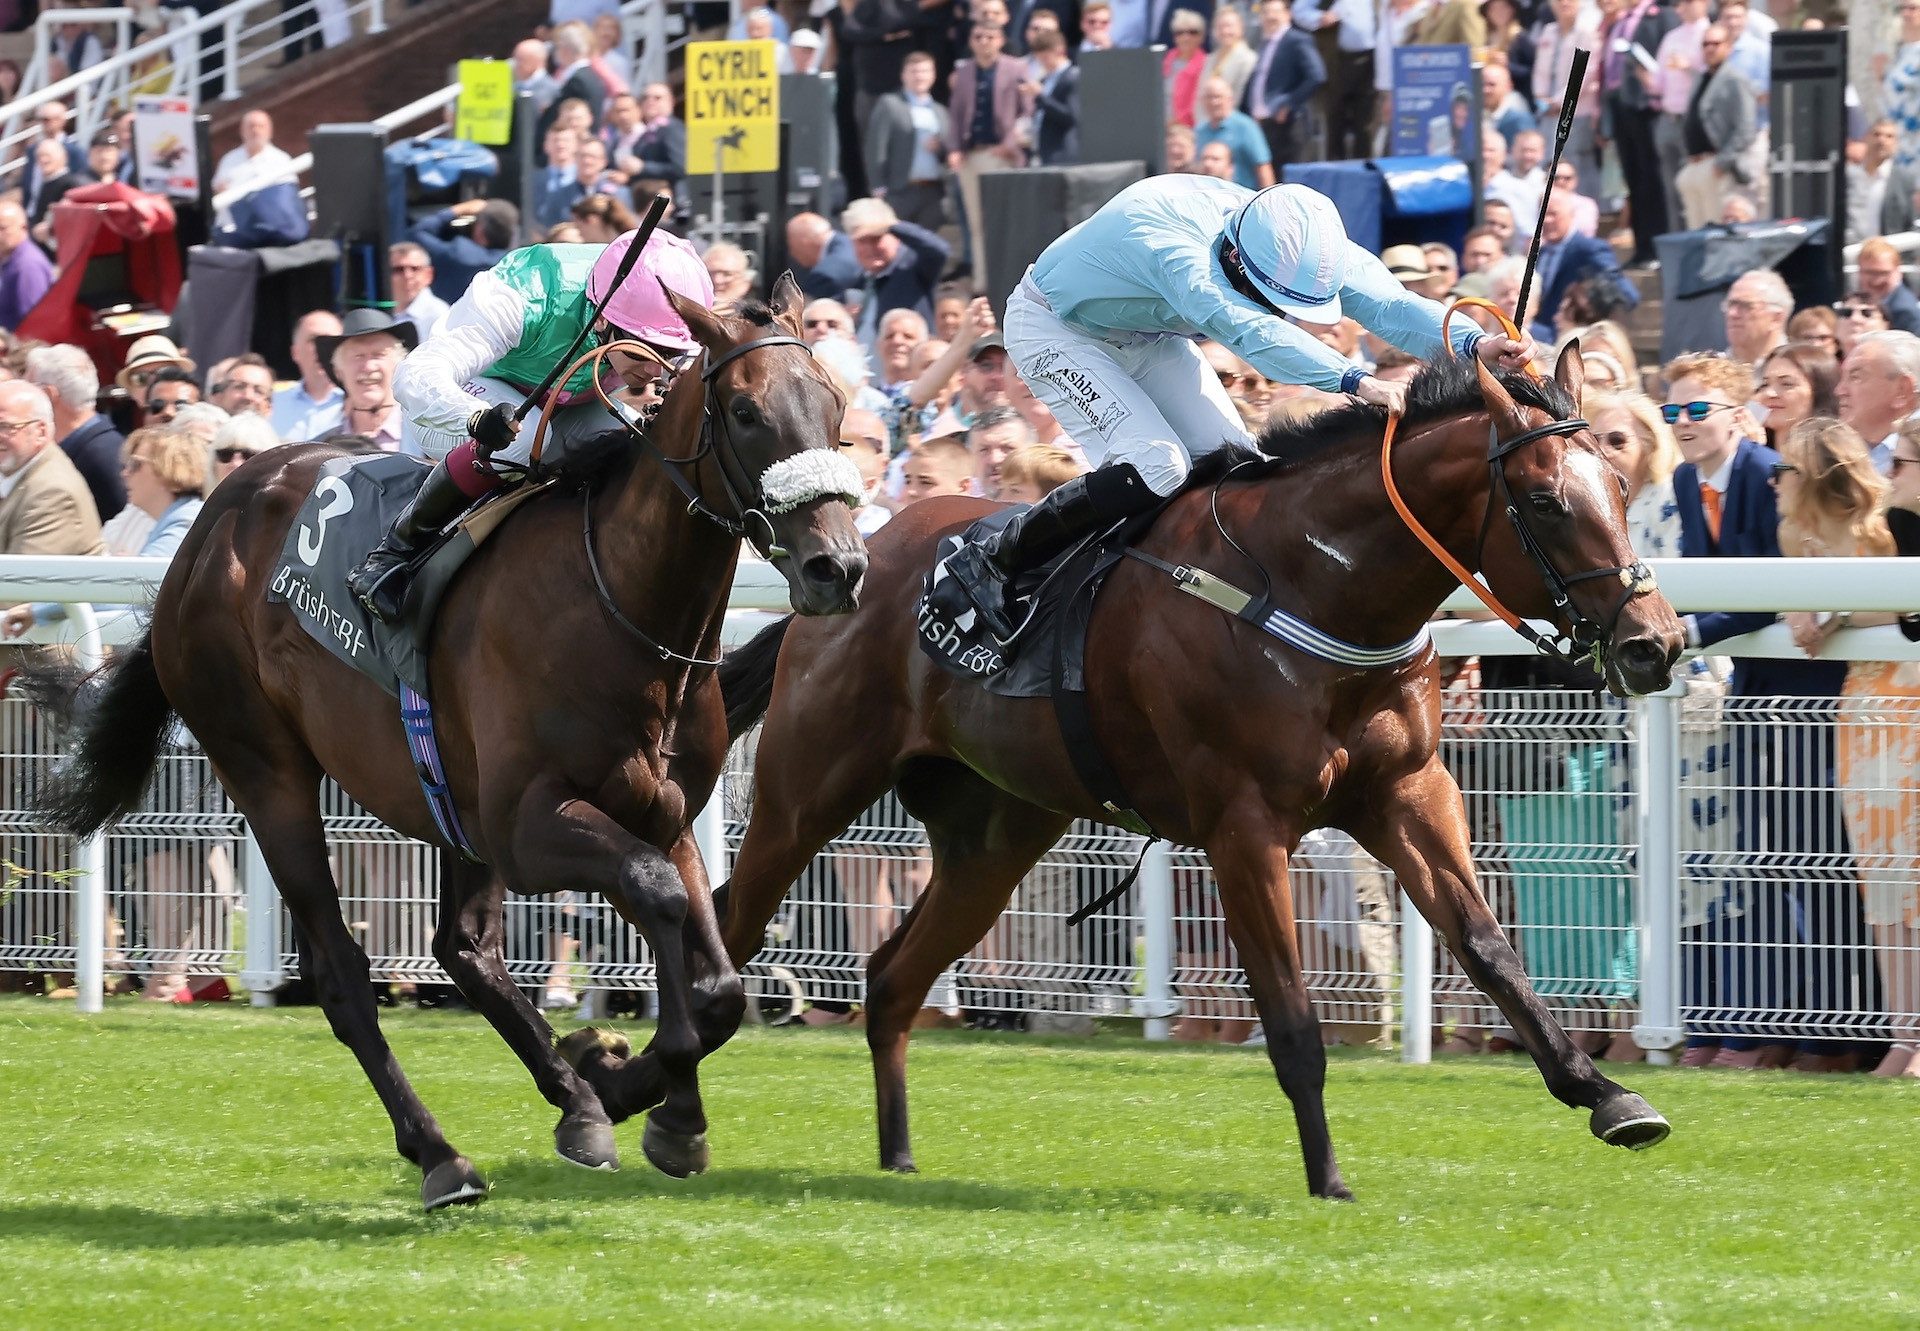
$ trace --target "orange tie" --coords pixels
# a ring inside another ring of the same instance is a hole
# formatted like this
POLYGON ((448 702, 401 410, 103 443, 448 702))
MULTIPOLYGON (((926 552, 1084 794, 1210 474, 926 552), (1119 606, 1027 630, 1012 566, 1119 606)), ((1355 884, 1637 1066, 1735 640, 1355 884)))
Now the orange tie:
POLYGON ((1700 489, 1702 506, 1708 530, 1713 543, 1717 546, 1720 539, 1722 520, 1722 497, 1719 491, 1706 482, 1701 482, 1700 489))

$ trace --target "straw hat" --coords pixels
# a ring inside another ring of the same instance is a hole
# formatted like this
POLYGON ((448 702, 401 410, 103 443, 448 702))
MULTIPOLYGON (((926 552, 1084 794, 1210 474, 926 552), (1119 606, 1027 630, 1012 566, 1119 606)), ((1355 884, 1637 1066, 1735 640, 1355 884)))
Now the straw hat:
POLYGON ((195 362, 184 355, 176 344, 164 335, 154 334, 139 338, 133 344, 123 367, 116 376, 115 382, 123 390, 133 394, 130 379, 135 372, 148 374, 171 365, 190 373, 196 369, 195 362))

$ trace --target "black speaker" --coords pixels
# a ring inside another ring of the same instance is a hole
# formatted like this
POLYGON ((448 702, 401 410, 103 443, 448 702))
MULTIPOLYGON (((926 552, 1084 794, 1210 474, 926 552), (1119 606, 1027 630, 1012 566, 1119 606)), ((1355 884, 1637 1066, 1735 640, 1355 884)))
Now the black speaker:
POLYGON ((789 170, 790 187, 794 192, 816 195, 833 175, 837 174, 839 149, 831 83, 813 75, 787 74, 780 78, 780 112, 782 122, 790 128, 783 160, 789 170))
POLYGON ((317 126, 309 135, 316 216, 313 236, 339 243, 343 261, 342 307, 382 304, 388 300, 385 254, 390 238, 385 152, 388 130, 375 124, 332 124, 317 126))
POLYGON ((1095 212, 1121 190, 1145 177, 1139 160, 1059 168, 1041 168, 981 173, 982 224, 987 228, 985 247, 988 260, 985 291, 998 314, 1004 314, 1005 301, 1025 272, 1051 242, 1095 212))
POLYGON ((1166 122, 1160 52, 1149 49, 1083 51, 1079 59, 1080 77, 1079 137, 1082 163, 1143 162, 1149 175, 1163 171, 1166 122))
MULTIPOLYGON (((1807 32, 1777 32, 1772 40, 1769 167, 1773 215, 1779 218, 1845 218, 1845 167, 1841 149, 1846 140, 1847 30, 1840 28, 1807 32)), ((1830 243, 1826 248, 1832 267, 1832 286, 1841 284, 1842 246, 1830 243)))

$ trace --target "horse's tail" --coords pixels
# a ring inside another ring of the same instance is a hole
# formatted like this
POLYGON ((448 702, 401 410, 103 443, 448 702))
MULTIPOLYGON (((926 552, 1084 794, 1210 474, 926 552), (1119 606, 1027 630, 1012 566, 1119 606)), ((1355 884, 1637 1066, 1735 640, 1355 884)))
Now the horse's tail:
POLYGON ((175 714, 155 671, 150 630, 103 671, 88 673, 62 661, 23 668, 21 690, 38 706, 55 714, 68 725, 72 749, 35 800, 35 814, 54 830, 77 838, 91 835, 134 808, 142 798, 175 714))
POLYGON ((743 646, 726 654, 717 671, 726 712, 729 740, 735 740, 762 719, 769 707, 779 653, 794 616, 788 615, 762 630, 743 646))

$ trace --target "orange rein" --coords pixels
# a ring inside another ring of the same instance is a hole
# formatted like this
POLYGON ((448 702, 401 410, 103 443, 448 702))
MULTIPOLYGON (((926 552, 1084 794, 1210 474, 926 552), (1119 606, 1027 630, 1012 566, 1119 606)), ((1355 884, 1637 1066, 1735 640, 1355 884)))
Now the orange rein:
POLYGON ((542 453, 545 437, 562 388, 584 366, 593 366, 592 383, 594 392, 617 419, 622 417, 607 396, 599 374, 600 363, 608 353, 616 350, 651 359, 670 371, 672 366, 652 348, 637 340, 616 340, 590 350, 577 357, 561 376, 554 390, 548 393, 539 417, 530 451, 529 470, 537 469, 542 453))
MULTIPOLYGON (((1381 456, 1381 473, 1389 499, 1402 521, 1431 553, 1498 618, 1518 632, 1522 627, 1523 619, 1508 608, 1431 534, 1412 512, 1399 491, 1392 472, 1392 449, 1400 418, 1397 413, 1390 413, 1385 431, 1381 456)), ((1509 336, 1517 339, 1520 331, 1512 319, 1494 303, 1483 298, 1467 297, 1454 302, 1443 317, 1442 336, 1446 341, 1451 319, 1456 312, 1465 306, 1477 306, 1493 312, 1509 336)))

